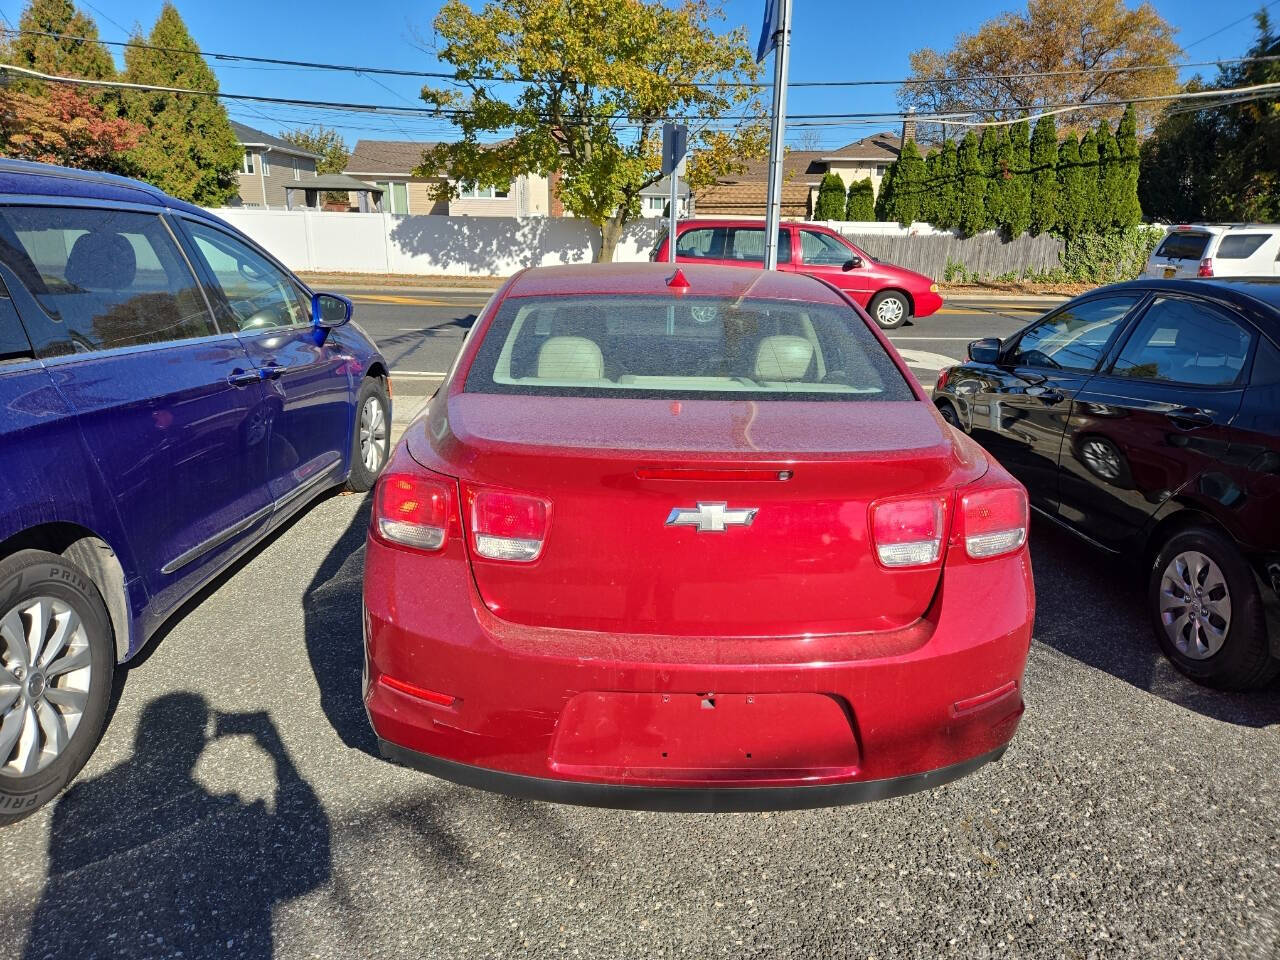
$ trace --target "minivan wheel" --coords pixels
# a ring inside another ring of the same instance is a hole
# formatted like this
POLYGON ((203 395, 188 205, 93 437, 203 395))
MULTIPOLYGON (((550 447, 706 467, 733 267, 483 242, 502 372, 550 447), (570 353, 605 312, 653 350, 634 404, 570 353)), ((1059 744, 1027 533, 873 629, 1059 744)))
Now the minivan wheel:
POLYGON ((351 469, 347 485, 348 489, 355 492, 364 492, 371 489, 389 457, 391 421, 390 403, 384 380, 374 377, 367 377, 362 384, 356 400, 355 427, 352 440, 351 469))
POLYGON ((1261 596, 1249 566, 1228 538, 1209 528, 1195 528, 1178 533, 1169 539, 1156 558, 1151 571, 1148 594, 1153 627, 1162 650, 1183 674, 1206 685, 1227 689, 1245 689, 1263 685, 1280 671, 1280 661, 1271 657, 1261 596))
POLYGON ((905 295, 896 291, 885 291, 876 295, 869 304, 868 311, 881 329, 895 329, 901 327, 906 321, 911 313, 905 295))
POLYGON ((114 637, 106 607, 95 585, 80 567, 55 554, 27 549, 0 562, 0 826, 20 820, 54 798, 80 771, 99 742, 107 714, 115 666, 114 637))

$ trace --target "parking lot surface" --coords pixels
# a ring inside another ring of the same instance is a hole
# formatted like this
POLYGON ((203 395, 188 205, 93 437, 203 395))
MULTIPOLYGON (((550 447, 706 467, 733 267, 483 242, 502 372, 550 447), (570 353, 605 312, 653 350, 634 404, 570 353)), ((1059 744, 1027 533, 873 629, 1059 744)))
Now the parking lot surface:
POLYGON ((682 815, 620 812, 511 800, 448 784, 379 760, 361 705, 360 589, 368 497, 332 495, 319 502, 185 611, 127 674, 106 738, 70 791, 28 820, 0 831, 0 957, 859 957, 1274 957, 1280 955, 1280 687, 1237 696, 1204 690, 1182 679, 1159 654, 1139 610, 1133 572, 1114 567, 1043 524, 1032 530, 1038 599, 1036 636, 1026 676, 1027 714, 1006 757, 954 785, 874 805, 780 814, 682 815))

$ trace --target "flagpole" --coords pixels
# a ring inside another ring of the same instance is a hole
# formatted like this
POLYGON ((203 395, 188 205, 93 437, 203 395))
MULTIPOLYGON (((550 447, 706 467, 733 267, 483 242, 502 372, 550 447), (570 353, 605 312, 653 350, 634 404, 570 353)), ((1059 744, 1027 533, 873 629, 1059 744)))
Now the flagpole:
POLYGON ((774 71, 773 107, 771 122, 771 134, 765 241, 765 270, 777 270, 778 236, 780 222, 785 130, 792 0, 779 0, 781 8, 776 39, 774 71))

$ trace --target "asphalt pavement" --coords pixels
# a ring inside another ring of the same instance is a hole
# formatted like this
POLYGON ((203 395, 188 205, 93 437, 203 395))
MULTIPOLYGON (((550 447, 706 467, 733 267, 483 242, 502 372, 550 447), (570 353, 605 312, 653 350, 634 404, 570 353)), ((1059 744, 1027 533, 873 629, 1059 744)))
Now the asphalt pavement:
POLYGON ((1210 692, 1180 678, 1158 654, 1130 577, 1047 527, 1032 532, 1040 611, 1026 679, 1027 714, 1005 758, 950 786, 874 805, 778 814, 684 815, 606 811, 500 798, 390 765, 377 757, 360 701, 360 590, 367 497, 334 495, 324 498, 181 616, 127 675, 111 727, 76 785, 55 804, 0 833, 0 955, 10 957, 490 958, 511 956, 618 958, 1116 957, 1259 958, 1280 956, 1280 688, 1242 696, 1210 692))

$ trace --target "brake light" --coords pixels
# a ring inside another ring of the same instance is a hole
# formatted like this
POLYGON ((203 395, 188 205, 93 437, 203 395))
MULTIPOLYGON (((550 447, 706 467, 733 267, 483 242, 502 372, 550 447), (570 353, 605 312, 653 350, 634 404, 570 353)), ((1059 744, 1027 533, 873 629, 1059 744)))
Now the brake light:
POLYGON ((1212 258, 1204 258, 1200 261, 1197 276, 1200 277, 1214 277, 1213 266, 1213 262, 1212 258))
POLYGON ((1028 500, 1022 486, 994 486, 961 494, 960 510, 966 554, 973 559, 984 559, 1010 553, 1020 548, 1026 541, 1029 522, 1028 500))
POLYGON ((950 367, 943 367, 940 372, 935 387, 935 392, 942 391, 946 386, 949 380, 949 376, 951 371, 950 367))
POLYGON ((376 534, 389 541, 424 551, 438 551, 445 545, 450 507, 450 486, 441 480, 409 473, 389 473, 379 478, 375 495, 373 518, 376 534))
POLYGON ((478 555, 485 558, 530 563, 540 555, 547 535, 550 502, 537 497, 505 491, 472 488, 468 490, 470 504, 472 547, 478 555))
POLYGON ((877 501, 870 508, 872 540, 881 564, 891 567, 919 566, 936 562, 940 555, 945 526, 946 499, 941 497, 929 497, 877 501))

